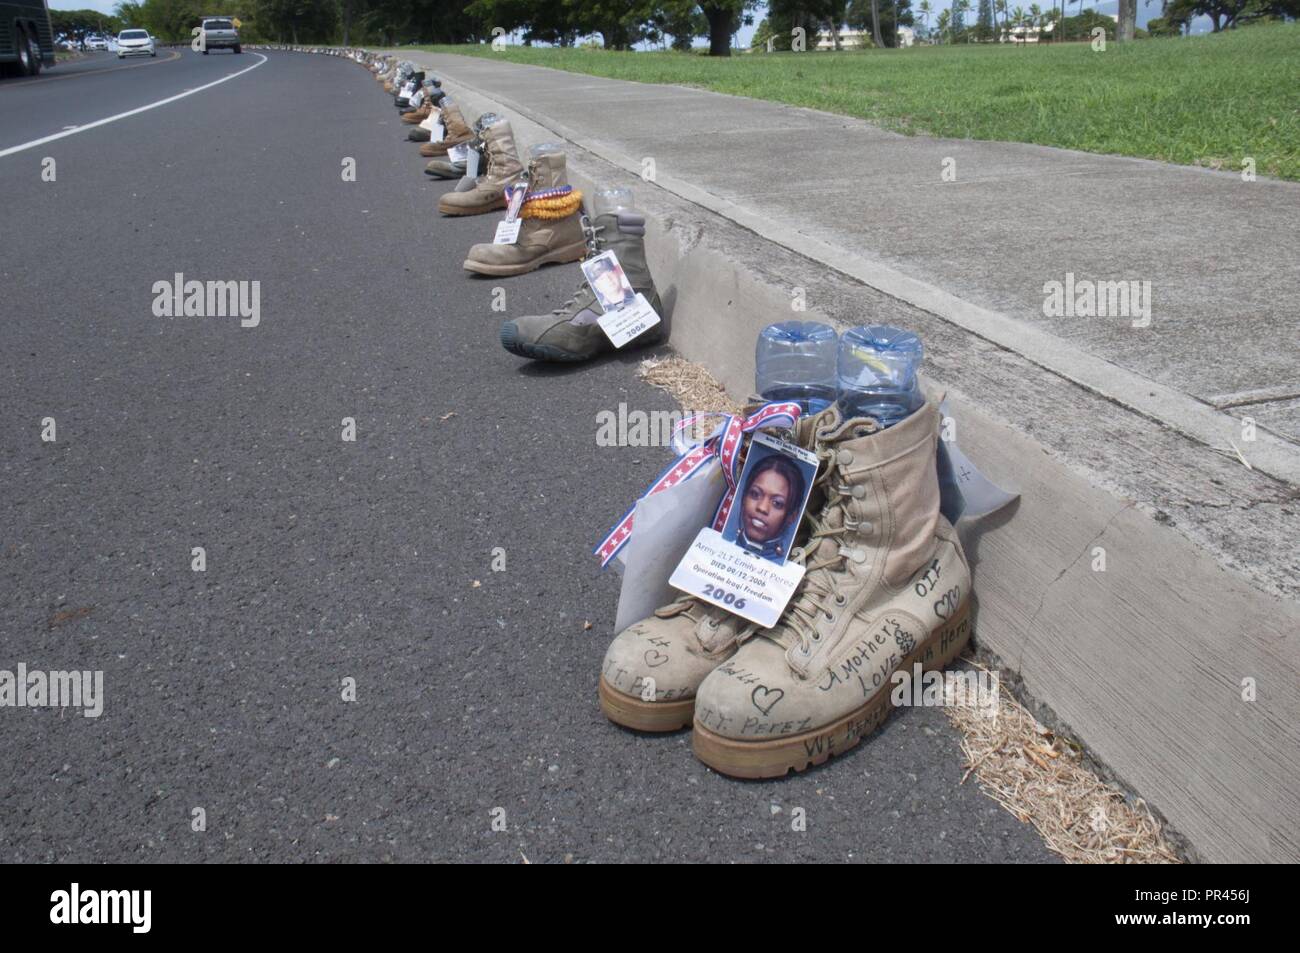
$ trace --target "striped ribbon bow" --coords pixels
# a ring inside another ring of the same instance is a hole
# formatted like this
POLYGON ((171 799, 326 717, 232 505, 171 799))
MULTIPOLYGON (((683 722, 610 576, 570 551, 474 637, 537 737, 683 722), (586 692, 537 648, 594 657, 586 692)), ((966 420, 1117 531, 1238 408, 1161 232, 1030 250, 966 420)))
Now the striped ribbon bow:
MULTIPOLYGON (((645 498, 668 489, 694 477, 715 457, 719 459, 728 488, 720 503, 713 522, 713 528, 718 531, 725 523, 736 493, 738 459, 743 435, 765 427, 793 427, 802 410, 797 402, 767 403, 747 418, 726 414, 697 415, 683 420, 674 430, 673 447, 679 454, 678 458, 656 479, 639 499, 645 498), (712 435, 697 445, 687 448, 679 445, 679 435, 695 421, 715 416, 722 417, 722 422, 712 435)), ((631 537, 635 503, 593 551, 604 567, 618 554, 631 537)))

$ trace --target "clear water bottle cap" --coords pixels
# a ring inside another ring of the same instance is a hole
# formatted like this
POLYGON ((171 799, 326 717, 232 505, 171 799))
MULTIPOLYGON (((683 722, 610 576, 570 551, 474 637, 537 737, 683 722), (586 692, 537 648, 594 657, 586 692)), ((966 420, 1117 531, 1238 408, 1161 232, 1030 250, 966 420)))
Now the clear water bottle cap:
POLYGON ((620 188, 601 189, 595 192, 593 203, 593 209, 596 216, 613 213, 619 210, 630 210, 635 207, 631 190, 627 188, 620 188))
POLYGON ((889 326, 866 326, 852 328, 845 332, 840 343, 838 367, 841 389, 884 387, 905 392, 911 389, 924 354, 923 342, 914 332, 889 326))
POLYGON ((840 341, 838 359, 838 403, 847 417, 872 417, 883 427, 893 426, 925 403, 916 373, 923 358, 923 346, 919 337, 912 332, 888 326, 855 327, 845 332, 840 341))
POLYGON ((792 320, 769 325, 760 333, 756 346, 756 386, 759 394, 768 400, 795 400, 800 402, 806 412, 818 412, 830 404, 836 396, 837 335, 834 329, 820 322, 792 320))

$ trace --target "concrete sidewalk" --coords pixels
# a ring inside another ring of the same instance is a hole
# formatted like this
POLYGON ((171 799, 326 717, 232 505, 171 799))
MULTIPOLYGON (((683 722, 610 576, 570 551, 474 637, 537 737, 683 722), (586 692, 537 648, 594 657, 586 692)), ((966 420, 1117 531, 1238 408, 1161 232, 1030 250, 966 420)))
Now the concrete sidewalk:
POLYGON ((980 335, 1196 435, 1215 425, 1204 409, 1232 407, 1289 440, 1300 439, 1300 341, 1295 314, 1300 287, 1300 185, 1134 159, 1093 155, 1031 145, 901 136, 852 118, 692 89, 632 83, 482 58, 415 54, 437 72, 544 119, 548 127, 638 175, 651 160, 656 181, 766 236, 820 260, 827 247, 870 264, 854 275, 893 295, 942 314, 980 335), (1143 314, 1045 316, 1045 283, 1088 282, 1149 282, 1149 327, 1143 314))
POLYGON ((914 329, 927 342, 927 383, 948 392, 962 447, 998 482, 1021 490, 1021 503, 997 518, 960 526, 974 576, 977 641, 1021 686, 1042 720, 1080 739, 1108 775, 1148 801, 1199 858, 1215 861, 1300 860, 1300 640, 1300 468, 1297 334, 1288 313, 1300 284, 1295 255, 1300 185, 1029 146, 898 137, 853 119, 694 90, 612 81, 483 58, 400 52, 434 71, 470 117, 492 110, 512 120, 520 147, 564 139, 572 181, 582 189, 628 185, 649 217, 647 253, 671 322, 673 348, 710 369, 738 397, 753 388, 753 340, 764 324, 791 317, 792 300, 806 300, 807 316, 837 324, 890 323, 914 329), (1081 318, 1044 315, 1045 285, 1149 281, 1152 311, 1081 318), (653 183, 640 177, 653 159, 653 183))

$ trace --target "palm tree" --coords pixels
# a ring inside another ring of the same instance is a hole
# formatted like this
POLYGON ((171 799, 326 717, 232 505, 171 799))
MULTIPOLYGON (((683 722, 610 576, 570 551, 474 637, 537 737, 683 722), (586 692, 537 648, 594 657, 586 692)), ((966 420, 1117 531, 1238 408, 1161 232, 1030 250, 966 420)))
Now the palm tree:
POLYGON ((997 31, 999 38, 1005 31, 1007 26, 1008 10, 1007 0, 995 0, 994 9, 994 22, 995 30, 997 27, 997 14, 1001 14, 1002 20, 1001 30, 997 31))
POLYGON ((959 12, 963 15, 963 25, 965 21, 964 15, 970 11, 971 7, 969 0, 955 0, 953 7, 954 11, 959 12))
POLYGON ((948 32, 951 20, 951 13, 949 9, 944 9, 939 12, 936 23, 936 29, 941 40, 948 32))
POLYGON ((932 8, 929 0, 921 0, 918 10, 922 20, 928 34, 928 21, 932 12, 932 8))

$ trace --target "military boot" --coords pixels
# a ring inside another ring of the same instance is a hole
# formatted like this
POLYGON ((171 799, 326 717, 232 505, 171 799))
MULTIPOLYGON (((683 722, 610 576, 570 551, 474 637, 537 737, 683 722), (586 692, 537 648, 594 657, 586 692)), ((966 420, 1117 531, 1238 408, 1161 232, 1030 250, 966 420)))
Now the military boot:
POLYGON ((446 95, 439 89, 433 88, 428 101, 430 109, 428 115, 417 124, 416 128, 409 130, 407 136, 408 140, 423 143, 431 142, 433 127, 441 121, 441 104, 446 95))
POLYGON ((585 255, 587 246, 581 220, 580 194, 576 193, 579 202, 572 210, 561 213, 544 210, 534 213, 528 208, 529 197, 567 187, 564 153, 550 152, 531 158, 527 172, 528 194, 521 212, 521 227, 515 244, 479 243, 471 248, 463 265, 467 271, 490 276, 511 276, 527 273, 545 264, 580 261, 585 255))
POLYGON ((847 751, 882 724, 891 710, 892 673, 919 664, 924 671, 944 667, 962 650, 969 638, 970 571, 955 530, 941 514, 936 458, 940 414, 937 400, 931 399, 909 417, 882 431, 871 417, 843 420, 835 408, 815 439, 823 468, 817 480, 826 496, 802 555, 807 572, 776 627, 740 635, 741 645, 724 666, 712 671, 699 688, 695 711, 693 747, 698 758, 723 774, 746 778, 777 777, 847 751))
MULTIPOLYGON (((474 188, 461 192, 449 192, 439 198, 438 209, 443 215, 458 216, 482 214, 505 208, 507 203, 503 190, 521 180, 524 169, 517 155, 512 129, 508 120, 500 119, 482 130, 482 137, 487 165, 483 174, 477 177, 474 188)), ((463 175, 464 169, 463 162, 460 169, 463 175)))
POLYGON ((437 142, 430 141, 420 147, 420 155, 430 158, 445 156, 451 147, 472 141, 474 135, 472 129, 467 125, 459 108, 456 104, 443 100, 441 119, 445 132, 444 140, 437 142))
POLYGON ((438 179, 459 179, 464 177, 467 166, 465 162, 453 162, 445 157, 430 160, 426 165, 424 170, 426 174, 438 179))
MULTIPOLYGON (((588 283, 584 279, 570 299, 547 315, 525 316, 503 323, 500 334, 502 346, 514 354, 536 360, 567 362, 585 361, 615 349, 597 322, 603 311, 588 283)), ((633 210, 622 209, 598 216, 587 234, 591 256, 613 250, 633 289, 644 296, 662 320, 620 349, 625 351, 661 343, 667 339, 667 322, 663 320, 663 309, 646 262, 644 245, 645 217, 633 210)))
MULTIPOLYGON (((467 161, 452 162, 449 157, 431 159, 425 168, 425 173, 439 179, 458 179, 455 192, 464 192, 477 187, 477 176, 472 178, 467 176, 468 165, 467 161)), ((486 145, 480 137, 468 144, 470 149, 478 154, 478 170, 487 168, 486 145)))
POLYGON ((405 124, 412 125, 416 125, 431 115, 433 109, 432 104, 426 101, 416 108, 412 110, 404 112, 399 119, 405 124))
MULTIPOLYGON (((606 651, 598 688, 600 706, 607 718, 623 726, 650 732, 675 731, 693 722, 697 691, 710 673, 735 655, 739 642, 753 636, 759 626, 699 598, 685 595, 619 633, 606 651)), ((794 441, 811 450, 819 421, 825 419, 826 413, 798 420, 794 441)), ((802 525, 794 540, 796 547, 807 540, 807 528, 802 525)), ((763 403, 755 398, 745 412, 750 414, 763 403)), ((821 496, 809 499, 808 510, 821 503, 821 496)))

